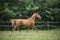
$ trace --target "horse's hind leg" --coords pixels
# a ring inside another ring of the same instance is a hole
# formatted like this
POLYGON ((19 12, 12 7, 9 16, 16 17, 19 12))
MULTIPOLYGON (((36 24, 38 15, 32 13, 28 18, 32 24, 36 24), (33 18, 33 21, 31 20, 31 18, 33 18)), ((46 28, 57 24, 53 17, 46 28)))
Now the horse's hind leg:
POLYGON ((16 27, 15 25, 14 28, 12 30, 13 32, 16 28, 16 27))
POLYGON ((10 37, 12 33, 12 31, 13 31, 17 28, 16 27, 15 25, 14 27, 11 32, 10 33, 10 37))

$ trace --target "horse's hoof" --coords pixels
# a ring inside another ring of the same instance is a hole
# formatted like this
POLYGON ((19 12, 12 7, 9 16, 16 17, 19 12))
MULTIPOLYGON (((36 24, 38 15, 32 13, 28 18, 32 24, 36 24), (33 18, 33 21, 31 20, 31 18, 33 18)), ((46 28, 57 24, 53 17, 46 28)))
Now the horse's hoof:
POLYGON ((11 35, 11 31, 9 35, 10 37, 11 35))

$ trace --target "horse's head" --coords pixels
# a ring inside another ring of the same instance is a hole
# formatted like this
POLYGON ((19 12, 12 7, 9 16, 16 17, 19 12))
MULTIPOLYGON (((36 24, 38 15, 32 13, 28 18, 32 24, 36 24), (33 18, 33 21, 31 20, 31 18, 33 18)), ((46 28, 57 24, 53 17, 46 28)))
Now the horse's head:
POLYGON ((36 17, 41 19, 41 17, 38 13, 37 11, 35 14, 35 18, 36 17))

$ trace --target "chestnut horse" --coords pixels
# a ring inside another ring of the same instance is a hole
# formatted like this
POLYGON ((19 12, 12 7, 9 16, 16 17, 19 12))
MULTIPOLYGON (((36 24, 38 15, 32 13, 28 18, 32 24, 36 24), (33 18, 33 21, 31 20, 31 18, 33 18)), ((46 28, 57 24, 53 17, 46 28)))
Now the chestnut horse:
POLYGON ((21 27, 19 26, 23 25, 29 29, 30 26, 32 26, 32 28, 36 30, 37 28, 35 26, 35 20, 36 18, 40 18, 41 20, 41 16, 37 13, 39 12, 35 12, 30 18, 26 19, 12 19, 10 20, 12 24, 12 26, 13 26, 15 27, 11 30, 16 30, 14 29, 21 27))

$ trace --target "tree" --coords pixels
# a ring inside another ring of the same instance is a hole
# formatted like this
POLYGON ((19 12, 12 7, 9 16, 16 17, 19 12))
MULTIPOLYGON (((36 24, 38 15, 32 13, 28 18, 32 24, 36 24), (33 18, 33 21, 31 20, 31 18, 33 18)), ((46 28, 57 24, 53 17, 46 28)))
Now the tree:
POLYGON ((60 4, 60 0, 0 0, 0 11, 1 9, 0 14, 1 12, 0 16, 1 14, 1 19, 4 19, 9 18, 7 19, 14 18, 26 18, 30 17, 33 13, 34 11, 38 10, 40 15, 42 16, 42 21, 59 21, 60 20, 59 16, 60 18, 60 6, 59 8, 60 4), (26 17, 27 16, 29 17, 26 17))

